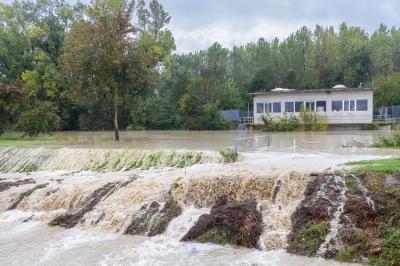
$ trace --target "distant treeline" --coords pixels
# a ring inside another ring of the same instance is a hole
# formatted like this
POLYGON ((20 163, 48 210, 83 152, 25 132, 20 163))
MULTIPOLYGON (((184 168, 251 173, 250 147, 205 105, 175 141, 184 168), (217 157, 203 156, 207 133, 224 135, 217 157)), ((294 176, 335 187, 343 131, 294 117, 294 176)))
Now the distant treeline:
POLYGON ((386 105, 400 105, 400 28, 382 25, 371 35, 359 27, 350 26, 344 23, 338 29, 316 26, 314 30, 303 27, 285 39, 268 41, 262 38, 254 43, 227 49, 216 43, 206 50, 182 55, 173 54, 175 47, 174 39, 167 26, 171 18, 159 3, 154 0, 147 5, 141 0, 136 3, 124 0, 109 1, 97 0, 88 6, 81 4, 71 5, 61 0, 40 0, 34 1, 17 1, 10 5, 0 4, 0 129, 21 130, 32 135, 42 132, 56 130, 104 130, 116 128, 141 129, 226 129, 230 125, 219 115, 219 109, 247 109, 250 99, 247 93, 262 90, 270 90, 276 87, 299 89, 328 88, 339 83, 352 87, 375 87, 375 107, 386 105))

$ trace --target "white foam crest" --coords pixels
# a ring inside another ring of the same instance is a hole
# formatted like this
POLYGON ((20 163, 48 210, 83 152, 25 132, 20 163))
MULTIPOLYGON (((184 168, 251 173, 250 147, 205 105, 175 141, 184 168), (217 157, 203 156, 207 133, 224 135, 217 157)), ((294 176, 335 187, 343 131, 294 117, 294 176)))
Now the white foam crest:
MULTIPOLYGON (((335 176, 336 188, 341 191, 341 192, 338 198, 339 202, 339 205, 338 205, 336 210, 333 215, 333 217, 330 221, 330 231, 326 237, 324 242, 319 248, 317 252, 318 257, 319 256, 323 256, 327 251, 330 244, 331 246, 331 240, 335 239, 336 238, 339 231, 342 226, 340 223, 340 218, 344 211, 344 207, 346 203, 347 199, 346 193, 347 191, 346 185, 340 176, 335 176)), ((335 243, 336 249, 339 243, 335 243)))

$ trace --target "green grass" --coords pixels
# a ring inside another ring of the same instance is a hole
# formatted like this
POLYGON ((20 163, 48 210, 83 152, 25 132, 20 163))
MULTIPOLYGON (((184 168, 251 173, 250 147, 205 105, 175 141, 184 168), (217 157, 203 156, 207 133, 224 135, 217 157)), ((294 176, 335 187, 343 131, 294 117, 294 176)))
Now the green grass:
POLYGON ((351 162, 344 164, 347 166, 351 166, 351 171, 354 173, 375 173, 392 174, 400 170, 400 158, 393 158, 393 159, 371 160, 359 161, 355 162, 351 162))
POLYGON ((197 242, 204 243, 214 243, 223 245, 230 244, 231 242, 231 237, 228 231, 224 228, 221 228, 216 227, 208 229, 204 234, 203 234, 199 236, 196 240, 197 242))
POLYGON ((6 133, 2 136, 0 136, 0 147, 33 147, 45 144, 58 144, 62 142, 70 141, 72 140, 69 136, 61 135, 39 135, 36 137, 32 137, 24 136, 20 133, 10 132, 11 133, 6 133))
POLYGON ((299 232, 298 236, 298 241, 302 249, 301 251, 301 255, 314 256, 318 250, 320 246, 325 240, 326 237, 329 232, 330 228, 329 223, 327 222, 316 223, 312 222, 312 223, 308 224, 302 229, 299 232))

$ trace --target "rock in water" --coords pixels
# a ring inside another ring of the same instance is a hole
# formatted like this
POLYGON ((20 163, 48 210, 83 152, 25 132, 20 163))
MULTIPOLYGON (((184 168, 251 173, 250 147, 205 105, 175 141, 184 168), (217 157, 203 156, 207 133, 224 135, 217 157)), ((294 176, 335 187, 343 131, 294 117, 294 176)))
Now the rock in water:
POLYGON ((149 236, 153 236, 161 234, 166 230, 170 221, 174 218, 178 216, 182 213, 182 209, 174 199, 170 198, 163 204, 154 201, 150 204, 142 206, 141 210, 134 217, 131 223, 124 234, 137 235, 141 234, 149 236))
POLYGON ((210 242, 221 244, 229 244, 251 248, 258 248, 258 241, 263 229, 261 213, 257 209, 257 203, 253 200, 248 200, 241 202, 233 201, 229 202, 226 196, 218 199, 212 208, 210 214, 205 214, 199 217, 197 222, 182 239, 182 241, 187 241, 210 242))
POLYGON ((288 237, 288 252, 303 255, 312 256, 317 255, 317 251, 324 242, 326 237, 330 231, 330 222, 333 218, 334 214, 337 210, 340 204, 341 197, 345 188, 343 182, 339 181, 334 175, 324 175, 316 178, 308 184, 305 194, 305 198, 300 204, 292 215, 291 219, 292 225, 292 230, 288 237))
POLYGON ((67 228, 71 228, 78 224, 83 217, 86 213, 92 211, 95 206, 103 199, 113 193, 116 189, 125 184, 121 184, 117 182, 115 183, 108 183, 102 187, 97 189, 90 194, 79 206, 70 210, 66 213, 58 216, 52 220, 49 224, 53 226, 59 225, 67 228))
POLYGON ((1 181, 0 184, 0 192, 4 191, 8 189, 9 189, 14 186, 18 186, 28 184, 33 184, 36 182, 33 179, 29 178, 27 179, 25 179, 13 181, 1 181))

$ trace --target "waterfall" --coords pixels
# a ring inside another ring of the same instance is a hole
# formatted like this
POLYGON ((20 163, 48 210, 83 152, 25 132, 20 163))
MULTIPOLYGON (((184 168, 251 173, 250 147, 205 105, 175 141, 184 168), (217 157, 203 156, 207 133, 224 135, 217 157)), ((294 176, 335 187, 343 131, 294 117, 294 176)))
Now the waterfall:
POLYGON ((222 162, 222 156, 216 152, 210 151, 193 151, 177 150, 155 151, 125 150, 82 149, 72 149, 66 148, 56 149, 34 148, 0 148, 0 172, 24 172, 64 170, 71 171, 94 171, 99 172, 122 171, 132 169, 144 169, 168 167, 174 167, 181 168, 195 164, 214 163, 218 163, 222 162))
MULTIPOLYGON (((286 237, 290 230, 290 216, 302 198, 307 182, 311 179, 306 174, 295 172, 287 173, 271 172, 267 173, 263 170, 254 170, 238 171, 234 165, 211 164, 197 165, 184 176, 184 170, 177 168, 167 168, 110 172, 74 172, 79 167, 86 169, 88 160, 82 159, 92 151, 78 152, 78 157, 81 161, 79 166, 71 167, 72 163, 66 162, 65 169, 74 168, 74 171, 46 171, 12 174, 2 174, 6 180, 0 180, 0 187, 2 182, 15 182, 15 186, 11 186, 0 193, 0 211, 7 211, 12 205, 16 210, 30 213, 28 220, 68 227, 75 227, 85 231, 124 234, 133 223, 136 228, 135 233, 147 235, 150 227, 153 232, 165 231, 163 236, 178 240, 196 221, 199 216, 206 213, 219 197, 226 195, 229 199, 238 201, 254 198, 258 203, 258 209, 262 214, 264 232, 260 239, 260 246, 267 250, 271 249, 284 248, 286 244, 286 237), (182 211, 177 214, 171 215, 163 209, 178 206, 182 211), (165 227, 158 223, 167 223, 165 227), (175 202, 172 207, 168 202, 175 202)), ((39 156, 41 164, 38 169, 53 169, 69 150, 49 151, 49 156, 39 156)), ((12 150, 12 156, 23 156, 19 151, 12 150)), ((16 164, 9 171, 17 170, 18 165, 27 165, 27 163, 16 164)), ((28 155, 25 161, 33 165, 33 159, 28 155)), ((34 149, 37 155, 48 151, 34 149)), ((125 159, 124 152, 119 154, 125 159)))

